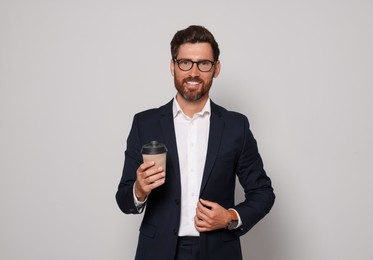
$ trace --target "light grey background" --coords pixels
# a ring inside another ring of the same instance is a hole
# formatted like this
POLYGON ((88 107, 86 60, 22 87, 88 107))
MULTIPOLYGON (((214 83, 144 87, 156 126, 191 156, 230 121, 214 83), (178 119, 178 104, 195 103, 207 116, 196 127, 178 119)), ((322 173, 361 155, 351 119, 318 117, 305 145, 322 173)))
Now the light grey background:
POLYGON ((213 32, 221 47, 222 72, 212 87, 212 99, 225 107, 242 112, 248 116, 268 173, 272 178, 277 200, 272 212, 241 240, 246 260, 373 260, 373 211, 372 207, 373 119, 373 0, 261 1, 128 1, 100 0, 50 1, 0 0, 0 238, 0 258, 4 260, 133 259, 141 216, 126 216, 118 210, 114 197, 121 174, 125 144, 133 114, 144 109, 161 105, 171 99, 175 93, 169 69, 169 42, 176 31, 191 24, 203 24, 213 32))

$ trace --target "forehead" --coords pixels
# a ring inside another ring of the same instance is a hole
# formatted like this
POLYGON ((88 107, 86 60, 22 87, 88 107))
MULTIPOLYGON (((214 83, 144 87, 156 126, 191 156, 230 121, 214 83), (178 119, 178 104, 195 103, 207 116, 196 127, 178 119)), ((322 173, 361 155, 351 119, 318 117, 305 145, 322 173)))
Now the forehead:
POLYGON ((183 58, 194 59, 206 59, 213 60, 213 51, 211 46, 210 43, 187 43, 180 45, 178 52, 177 58, 179 59, 183 58))

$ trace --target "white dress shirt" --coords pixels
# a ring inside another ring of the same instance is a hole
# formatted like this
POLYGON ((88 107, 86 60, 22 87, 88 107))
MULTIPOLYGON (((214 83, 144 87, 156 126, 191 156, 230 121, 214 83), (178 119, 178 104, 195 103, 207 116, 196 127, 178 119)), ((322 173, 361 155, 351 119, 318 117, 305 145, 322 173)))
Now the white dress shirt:
POLYGON ((206 158, 210 123, 210 98, 206 103, 203 109, 191 118, 184 114, 175 97, 173 105, 173 109, 175 132, 179 159, 181 188, 181 215, 179 231, 179 236, 200 236, 194 225, 194 219, 198 202, 204 167, 206 158))

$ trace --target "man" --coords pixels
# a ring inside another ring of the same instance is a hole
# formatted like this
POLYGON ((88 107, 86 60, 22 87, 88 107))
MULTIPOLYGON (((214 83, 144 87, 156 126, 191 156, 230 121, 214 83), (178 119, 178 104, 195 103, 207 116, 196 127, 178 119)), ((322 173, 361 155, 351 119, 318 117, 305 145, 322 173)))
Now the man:
POLYGON ((177 92, 176 97, 167 104, 156 109, 151 109, 135 115, 127 143, 123 173, 116 196, 117 203, 122 211, 127 214, 139 214, 145 210, 140 229, 136 258, 140 260, 174 260, 191 259, 211 260, 228 259, 235 260, 242 259, 241 247, 239 237, 247 232, 270 211, 275 198, 269 177, 265 173, 255 140, 250 130, 247 118, 242 114, 228 111, 212 102, 208 96, 213 81, 219 74, 221 66, 219 59, 219 47, 212 34, 203 26, 191 26, 176 33, 171 42, 171 58, 170 66, 177 92), (159 167, 154 167, 154 162, 142 162, 141 147, 155 139, 168 147, 166 171, 159 167), (245 200, 237 205, 234 201, 236 175, 245 192, 245 200))

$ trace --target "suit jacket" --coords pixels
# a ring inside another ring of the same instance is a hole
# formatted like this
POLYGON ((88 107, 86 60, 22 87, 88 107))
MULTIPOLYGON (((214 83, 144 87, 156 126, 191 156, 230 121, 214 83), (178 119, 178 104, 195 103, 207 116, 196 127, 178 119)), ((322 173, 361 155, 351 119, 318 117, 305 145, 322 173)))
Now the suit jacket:
MULTIPOLYGON (((200 233, 201 259, 206 260, 230 259, 235 260, 242 259, 241 247, 239 237, 248 231, 269 212, 274 202, 275 196, 271 185, 271 181, 264 171, 262 160, 259 154, 256 142, 249 128, 249 121, 244 115, 229 111, 211 101, 210 129, 208 147, 200 193, 201 198, 216 202, 226 208, 234 208, 239 214, 242 221, 242 226, 235 230, 222 229, 210 232, 200 233), (235 205, 235 185, 236 175, 245 193, 245 200, 235 205)), ((136 179, 136 170, 142 162, 142 157, 140 151, 143 144, 156 140, 165 144, 168 148, 165 184, 153 190, 147 200, 146 208, 140 228, 136 259, 141 260, 173 260, 176 251, 180 216, 181 185, 179 164, 172 109, 172 100, 166 105, 139 113, 134 116, 132 127, 128 136, 123 173, 116 195, 117 204, 125 214, 139 214, 133 199, 133 186, 136 179)))

